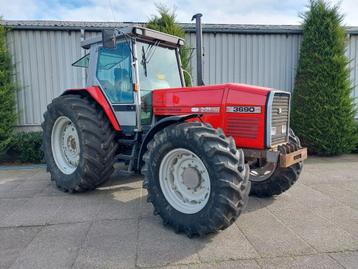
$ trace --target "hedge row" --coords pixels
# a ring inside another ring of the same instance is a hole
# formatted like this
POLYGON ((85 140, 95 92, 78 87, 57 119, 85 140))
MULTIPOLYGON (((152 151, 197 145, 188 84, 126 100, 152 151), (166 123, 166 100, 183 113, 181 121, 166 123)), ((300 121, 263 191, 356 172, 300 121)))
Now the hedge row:
MULTIPOLYGON (((7 31, 4 26, 0 24, 0 147, 0 152, 6 149, 9 145, 11 141, 16 120, 15 100, 16 86, 13 81, 13 77, 14 75, 13 70, 13 66, 11 62, 11 56, 7 48, 7 44, 6 35, 7 31)), ((0 16, 0 21, 1 24, 1 18, 0 16)))
POLYGON ((41 149, 42 141, 42 132, 18 132, 13 135, 10 144, 7 149, 0 154, 0 162, 12 162, 33 163, 39 163, 43 162, 43 153, 41 149))

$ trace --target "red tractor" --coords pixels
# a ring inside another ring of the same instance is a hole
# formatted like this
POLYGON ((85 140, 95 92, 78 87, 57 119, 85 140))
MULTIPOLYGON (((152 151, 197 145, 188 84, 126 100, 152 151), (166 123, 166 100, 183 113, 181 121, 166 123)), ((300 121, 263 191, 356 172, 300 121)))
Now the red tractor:
MULTIPOLYGON (((143 185, 148 191, 147 201, 153 204, 155 214, 159 214, 165 224, 172 226, 178 232, 184 232, 189 236, 205 234, 227 228, 237 219, 247 203, 249 194, 261 197, 277 195, 289 189, 297 180, 307 153, 289 127, 290 103, 290 93, 267 88, 240 84, 225 84, 205 86, 186 87, 180 61, 179 49, 185 42, 180 38, 141 27, 130 27, 121 29, 103 30, 102 36, 82 41, 82 47, 90 51, 73 65, 87 68, 87 88, 69 89, 52 101, 44 115, 43 130, 44 151, 48 169, 58 188, 65 192, 82 192, 94 189, 106 181, 112 174, 115 162, 124 162, 129 172, 142 173, 145 177, 143 185)), ((199 27, 197 43, 198 53, 198 81, 201 82, 201 34, 200 20, 196 20, 199 27)))

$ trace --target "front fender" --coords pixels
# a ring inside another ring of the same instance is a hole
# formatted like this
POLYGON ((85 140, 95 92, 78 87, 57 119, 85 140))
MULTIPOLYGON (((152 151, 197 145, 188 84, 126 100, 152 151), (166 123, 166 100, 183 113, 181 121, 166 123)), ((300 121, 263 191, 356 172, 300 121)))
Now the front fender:
POLYGON ((147 149, 148 142, 152 140, 155 134, 156 133, 166 127, 173 124, 181 123, 189 119, 194 118, 199 118, 202 116, 198 114, 189 114, 187 115, 182 115, 165 117, 165 118, 159 121, 153 126, 151 128, 147 133, 141 145, 138 156, 137 163, 137 169, 139 172, 142 165, 142 158, 147 149))

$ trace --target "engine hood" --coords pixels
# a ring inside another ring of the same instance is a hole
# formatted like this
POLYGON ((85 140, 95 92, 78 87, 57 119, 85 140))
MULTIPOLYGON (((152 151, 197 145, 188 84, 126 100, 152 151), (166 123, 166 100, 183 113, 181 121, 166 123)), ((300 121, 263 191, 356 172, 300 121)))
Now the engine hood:
POLYGON ((206 112, 204 111, 196 111, 195 107, 208 107, 217 106, 221 107, 227 105, 237 104, 258 105, 264 105, 267 95, 270 91, 270 89, 265 87, 255 86, 243 84, 229 83, 220 84, 205 86, 200 86, 181 88, 158 89, 153 91, 153 105, 154 113, 159 113, 164 115, 168 115, 174 112, 179 113, 206 112))

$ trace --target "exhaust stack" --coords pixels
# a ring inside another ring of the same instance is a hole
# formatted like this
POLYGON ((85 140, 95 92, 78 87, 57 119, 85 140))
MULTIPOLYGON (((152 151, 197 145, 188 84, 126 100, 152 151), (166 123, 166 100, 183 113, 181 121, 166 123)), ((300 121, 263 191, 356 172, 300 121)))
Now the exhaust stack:
POLYGON ((200 13, 197 13, 199 14, 195 14, 192 18, 192 22, 195 18, 196 22, 196 46, 197 66, 197 85, 199 86, 204 85, 203 78, 202 67, 203 69, 202 60, 203 53, 202 46, 202 32, 201 17, 204 16, 200 13))

